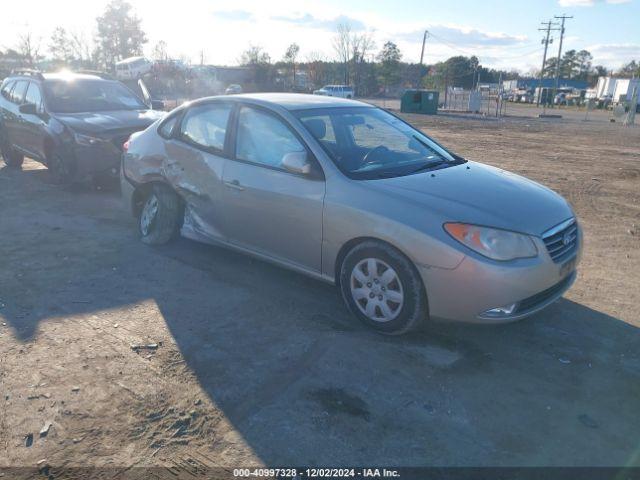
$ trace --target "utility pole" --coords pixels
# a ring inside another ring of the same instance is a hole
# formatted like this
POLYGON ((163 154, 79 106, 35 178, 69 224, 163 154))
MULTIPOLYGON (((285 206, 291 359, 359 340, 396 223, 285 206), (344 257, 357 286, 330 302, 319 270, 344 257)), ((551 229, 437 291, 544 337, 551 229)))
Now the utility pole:
POLYGON ((546 28, 539 28, 538 31, 546 31, 546 37, 540 42, 545 45, 542 64, 538 84, 538 92, 536 106, 539 107, 543 89, 542 87, 542 83, 544 76, 544 71, 546 63, 547 53, 549 44, 553 42, 553 38, 550 38, 550 34, 552 30, 552 26, 559 25, 551 21, 545 22, 541 22, 541 24, 546 26, 546 28))
POLYGON ((418 68, 418 81, 416 87, 417 88, 419 89, 421 85, 422 74, 421 71, 423 64, 424 55, 426 40, 428 36, 428 31, 426 30, 425 29, 423 37, 421 53, 420 58, 420 62, 418 68))
POLYGON ((565 20, 574 18, 572 16, 561 15, 563 16, 553 16, 557 19, 561 19, 560 38, 558 53, 556 68, 556 73, 555 78, 553 98, 552 101, 554 101, 557 94, 557 91, 559 87, 559 82, 560 68, 563 39, 565 31, 565 20))

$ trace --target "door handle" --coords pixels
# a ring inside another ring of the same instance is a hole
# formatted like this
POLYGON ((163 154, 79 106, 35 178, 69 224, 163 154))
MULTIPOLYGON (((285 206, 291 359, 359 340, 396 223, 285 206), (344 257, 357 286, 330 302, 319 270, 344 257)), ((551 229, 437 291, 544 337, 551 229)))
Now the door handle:
POLYGON ((230 188, 241 191, 245 189, 244 188, 237 179, 235 179, 233 180, 224 182, 226 186, 227 186, 230 188))

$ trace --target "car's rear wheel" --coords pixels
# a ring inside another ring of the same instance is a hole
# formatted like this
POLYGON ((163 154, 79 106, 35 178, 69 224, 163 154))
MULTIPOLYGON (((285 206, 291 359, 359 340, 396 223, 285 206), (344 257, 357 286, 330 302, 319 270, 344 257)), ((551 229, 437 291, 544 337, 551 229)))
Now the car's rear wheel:
POLYGON ((364 323, 381 333, 392 335, 403 334, 418 327, 428 314, 427 299, 423 284, 415 267, 402 253, 384 242, 366 241, 357 245, 348 252, 342 263, 340 271, 340 285, 342 296, 350 311, 364 323))
POLYGON ((20 168, 22 165, 24 160, 24 156, 13 149, 7 137, 5 132, 0 131, 0 152, 6 165, 12 168, 20 168))
POLYGON ((138 219, 138 226, 141 239, 144 243, 152 245, 158 245, 167 243, 176 236, 181 226, 183 218, 183 209, 181 200, 178 196, 172 189, 165 185, 159 184, 154 184, 145 197, 139 212, 138 219))

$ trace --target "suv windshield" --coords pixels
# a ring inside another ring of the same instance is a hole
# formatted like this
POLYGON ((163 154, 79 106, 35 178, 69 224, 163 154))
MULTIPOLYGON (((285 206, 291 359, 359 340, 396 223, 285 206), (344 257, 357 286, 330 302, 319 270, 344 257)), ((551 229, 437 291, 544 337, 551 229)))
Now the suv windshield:
POLYGON ((102 80, 84 80, 49 80, 44 83, 45 93, 49 109, 55 113, 73 113, 120 110, 139 110, 148 108, 136 95, 123 85, 117 82, 102 80))
POLYGON ((422 133, 396 117, 381 109, 370 107, 356 107, 352 108, 335 108, 303 110, 296 112, 297 116, 325 150, 339 168, 348 176, 355 179, 372 179, 406 175, 423 171, 450 166, 466 162, 463 159, 451 153, 422 133))

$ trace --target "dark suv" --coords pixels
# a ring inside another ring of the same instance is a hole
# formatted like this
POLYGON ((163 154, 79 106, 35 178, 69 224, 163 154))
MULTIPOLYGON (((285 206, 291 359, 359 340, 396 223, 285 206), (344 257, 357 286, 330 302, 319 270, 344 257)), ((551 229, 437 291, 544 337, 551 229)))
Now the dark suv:
POLYGON ((21 167, 25 155, 46 165, 56 181, 63 183, 108 175, 117 176, 123 144, 133 132, 143 130, 161 116, 162 112, 151 110, 158 104, 147 99, 146 103, 125 85, 103 74, 60 73, 52 74, 33 71, 21 71, 10 76, 3 81, 0 88, 0 147, 5 163, 12 167, 21 167))

